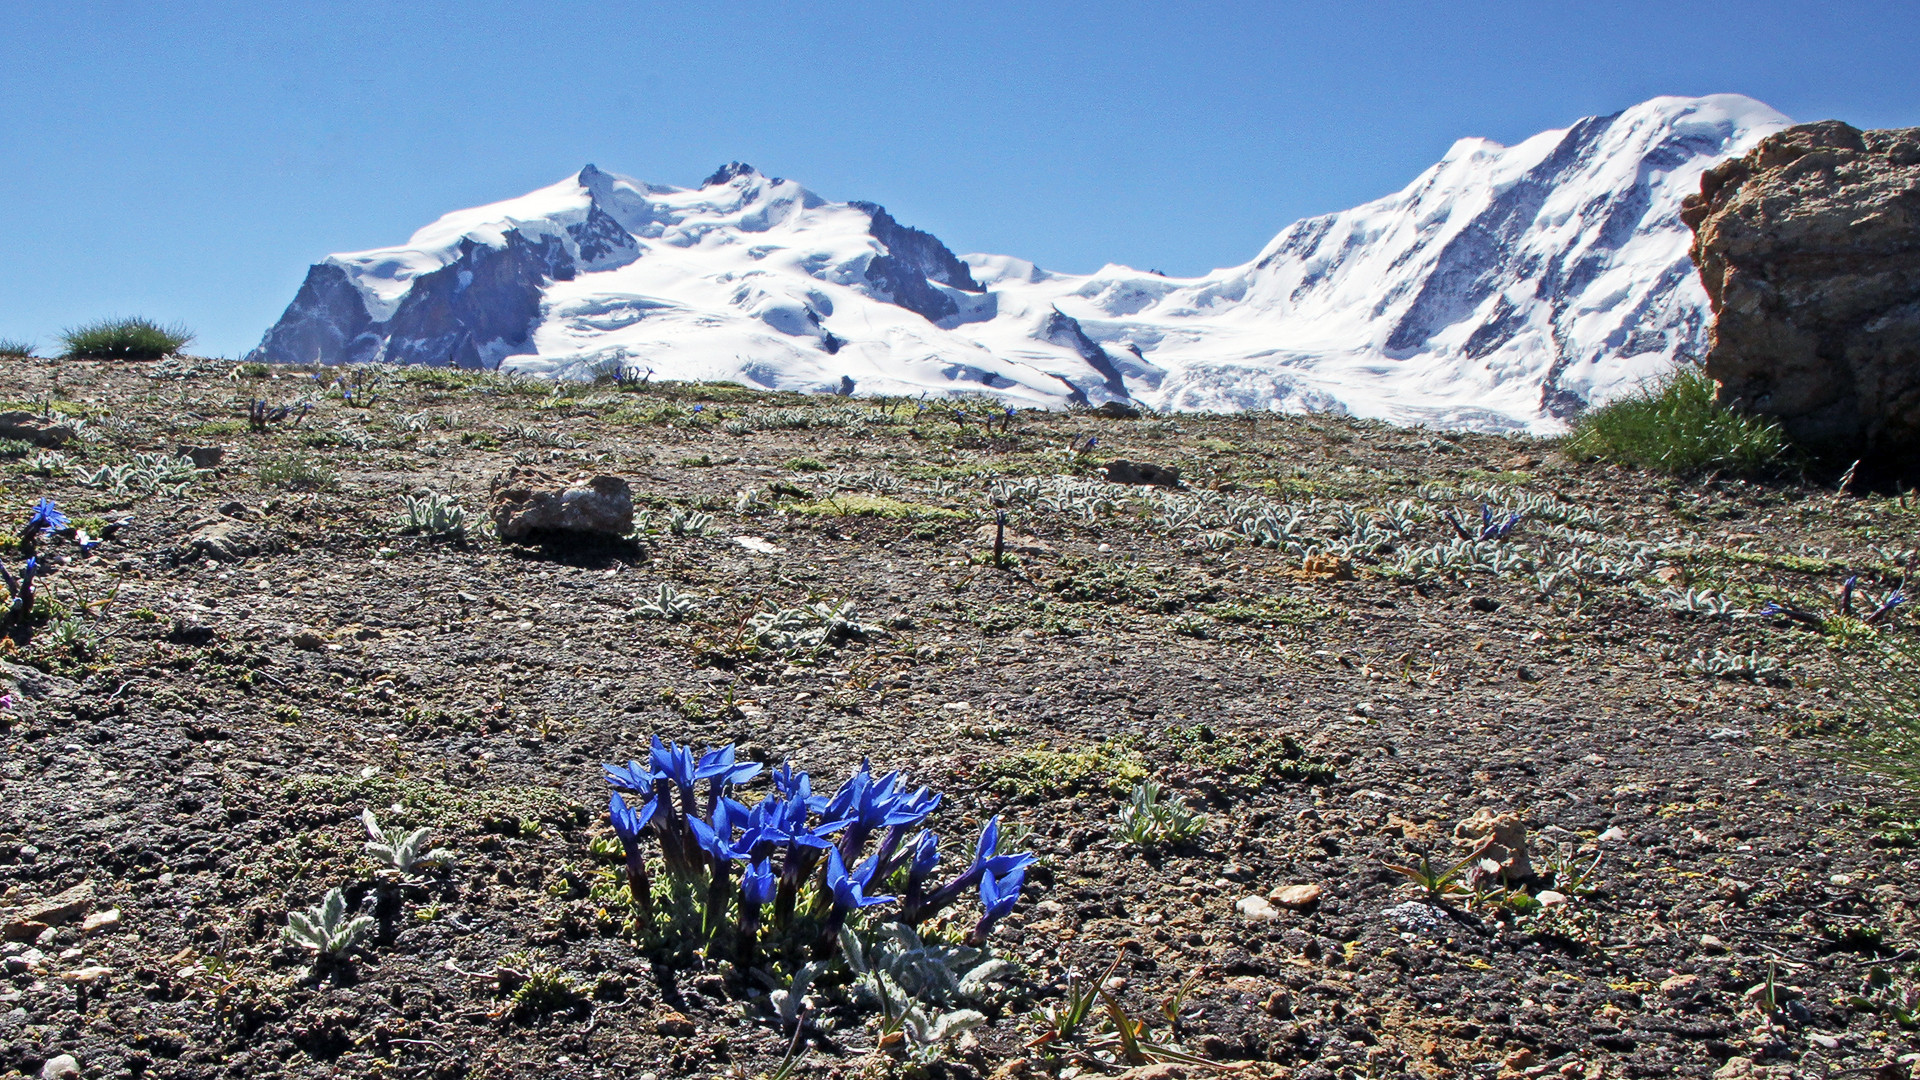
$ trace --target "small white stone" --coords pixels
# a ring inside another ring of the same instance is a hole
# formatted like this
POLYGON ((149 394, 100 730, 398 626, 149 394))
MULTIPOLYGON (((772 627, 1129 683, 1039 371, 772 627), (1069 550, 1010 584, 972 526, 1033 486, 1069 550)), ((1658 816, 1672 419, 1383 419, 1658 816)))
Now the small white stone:
POLYGON ((1617 843, 1624 842, 1629 838, 1624 830, 1616 826, 1608 829, 1600 834, 1597 838, 1598 842, 1605 843, 1617 843))
POLYGON ((122 921, 122 913, 117 907, 106 911, 94 913, 84 919, 81 928, 83 932, 88 933, 103 931, 108 931, 118 928, 122 921))
POLYGON ((1256 895, 1248 895, 1235 902, 1235 910, 1247 920, 1257 922, 1269 922, 1276 921, 1281 917, 1278 909, 1264 897, 1256 895))
POLYGON ((1564 905, 1569 902, 1569 897, 1562 893, 1555 890, 1543 890, 1536 895, 1536 899, 1542 907, 1552 907, 1564 905))

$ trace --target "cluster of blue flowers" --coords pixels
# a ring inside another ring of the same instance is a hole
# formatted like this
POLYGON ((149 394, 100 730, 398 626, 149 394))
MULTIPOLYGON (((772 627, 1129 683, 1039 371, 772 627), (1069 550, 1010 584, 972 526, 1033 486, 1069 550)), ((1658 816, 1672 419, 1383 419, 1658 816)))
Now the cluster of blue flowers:
POLYGON ((323 371, 315 371, 312 376, 314 383, 323 391, 330 389, 336 392, 344 404, 350 407, 369 407, 379 398, 378 385, 378 375, 371 369, 363 366, 357 367, 349 364, 344 366, 329 380, 323 371))
MULTIPOLYGON (((1846 578, 1835 601, 1835 612, 1839 615, 1858 618, 1869 627, 1890 624, 1897 609, 1909 602, 1903 587, 1895 587, 1875 602, 1869 595, 1866 600, 1870 608, 1863 616, 1856 614, 1855 603, 1858 575, 1846 578)), ((1824 631, 1827 624, 1825 618, 1817 613, 1770 600, 1757 613, 1764 617, 1784 617, 1800 623, 1815 631, 1824 631)))
POLYGON ((738 909, 733 928, 743 960, 753 952, 763 926, 782 936, 805 920, 818 928, 812 950, 818 959, 831 955, 849 916, 869 908, 895 903, 894 919, 916 927, 973 892, 983 908, 967 939, 978 946, 1018 902, 1032 854, 1000 854, 998 818, 986 823, 967 869, 938 886, 932 881, 941 861, 938 834, 920 827, 943 800, 925 786, 909 789, 898 772, 876 777, 866 762, 831 796, 815 795, 809 775, 786 764, 770 772, 771 791, 750 809, 729 793, 762 773, 760 763, 738 761, 732 745, 697 752, 654 737, 648 761, 604 766, 610 787, 609 818, 624 852, 630 892, 645 921, 652 923, 654 895, 645 840, 650 836, 668 883, 705 896, 703 930, 711 941, 728 927, 728 911, 738 909))
POLYGON ((273 406, 263 399, 256 399, 250 402, 248 409, 248 421, 250 430, 257 432, 267 432, 273 424, 293 418, 297 422, 308 414, 311 404, 303 401, 296 405, 273 406))
POLYGON ((28 555, 18 576, 0 562, 0 582, 8 590, 9 602, 4 612, 0 614, 0 629, 25 623, 31 614, 34 602, 34 586, 40 569, 36 551, 42 536, 70 528, 70 521, 51 499, 43 497, 35 505, 20 535, 19 548, 28 555))
POLYGON ((1481 524, 1477 530, 1469 530, 1450 510, 1445 512, 1444 517, 1461 539, 1471 541, 1488 541, 1506 539, 1524 518, 1524 513, 1516 511, 1508 513, 1505 517, 1497 517, 1491 505, 1482 504, 1481 524))

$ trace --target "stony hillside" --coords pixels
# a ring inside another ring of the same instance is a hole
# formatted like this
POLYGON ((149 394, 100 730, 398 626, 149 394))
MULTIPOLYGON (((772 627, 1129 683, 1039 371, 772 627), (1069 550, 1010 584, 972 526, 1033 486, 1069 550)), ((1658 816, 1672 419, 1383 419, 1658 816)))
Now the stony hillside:
POLYGON ((550 384, 425 368, 360 370, 350 386, 295 370, 180 360, 117 366, 27 359, 0 362, 0 496, 0 533, 13 538, 46 496, 97 546, 42 542, 39 613, 0 653, 0 905, 6 906, 0 1071, 95 1076, 690 1077, 771 1075, 791 1051, 807 1076, 1067 1077, 1147 1065, 1170 1077, 1230 1064, 1254 1076, 1787 1076, 1869 1071, 1914 1051, 1913 828, 1876 782, 1822 753, 1845 710, 1827 682, 1906 634, 1899 611, 1868 619, 1901 578, 1920 505, 1780 483, 1684 482, 1571 463, 1542 442, 1309 417, 1175 415, 1144 419, 750 393, 734 386, 550 384), (938 827, 965 845, 993 814, 1040 859, 987 946, 1016 969, 974 1000, 985 1025, 933 1048, 881 1030, 834 970, 819 977, 797 1034, 780 1023, 781 980, 635 941, 600 764, 642 757, 653 735, 844 778, 865 759, 946 794, 938 827), (510 469, 624 477, 640 529, 626 540, 507 546, 481 529, 491 480, 510 469), (283 927, 336 886, 373 928, 334 964, 283 939, 283 927), (369 809, 390 833, 425 825, 452 865, 405 876, 376 870, 361 817, 369 809), (1125 838, 1116 817, 1146 779, 1206 819, 1191 835, 1125 838), (451 495, 471 516, 466 540, 405 532, 402 498, 451 495), (1450 869, 1472 851, 1475 894, 1421 887, 1400 867, 1450 869), (1116 458, 1179 470, 1180 488, 1101 481, 1116 458), (1092 985, 1108 992, 1076 1029, 1056 1017, 1092 985), (250 402, 306 407, 248 430, 250 402), (1008 514, 1001 559, 993 560, 995 507, 1008 514), (1851 617, 1833 599, 1852 575, 1851 617))

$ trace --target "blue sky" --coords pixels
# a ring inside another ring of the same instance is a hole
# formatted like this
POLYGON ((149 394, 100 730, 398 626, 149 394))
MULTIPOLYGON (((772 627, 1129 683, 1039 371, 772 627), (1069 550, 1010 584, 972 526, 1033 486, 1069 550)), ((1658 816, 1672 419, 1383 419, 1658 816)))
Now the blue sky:
POLYGON ((1745 92, 1801 120, 1837 117, 1862 126, 1920 125, 1920 87, 1910 51, 1920 36, 1920 5, 1829 3, 886 3, 690 4, 378 0, 38 4, 0 4, 0 337, 51 344, 59 328, 106 315, 140 314, 197 328, 202 352, 233 356, 250 347, 290 300, 308 264, 330 253, 393 244, 443 212, 524 193, 592 162, 610 171, 687 186, 731 158, 801 181, 830 199, 870 198, 960 250, 1016 254, 1060 270, 1089 271, 1110 260, 1184 275, 1244 261, 1290 220, 1357 204, 1401 187, 1462 135, 1508 142, 1664 93, 1745 92))

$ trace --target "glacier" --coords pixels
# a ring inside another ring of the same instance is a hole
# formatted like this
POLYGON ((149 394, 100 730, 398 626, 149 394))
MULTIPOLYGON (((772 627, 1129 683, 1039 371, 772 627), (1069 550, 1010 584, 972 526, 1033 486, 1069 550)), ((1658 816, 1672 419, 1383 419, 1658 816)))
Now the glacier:
POLYGON ((1704 353, 1711 312, 1690 260, 1678 206, 1706 168, 1791 122, 1762 103, 1737 95, 1661 98, 1506 146, 1466 137, 1401 191, 1353 209, 1291 224, 1246 264, 1183 279, 1111 264, 1089 275, 1052 272, 1013 256, 956 253, 871 202, 831 202, 796 183, 732 162, 692 189, 650 184, 594 168, 515 199, 445 215, 397 247, 330 256, 312 267, 294 300, 248 359, 284 363, 417 363, 581 378, 623 369, 665 379, 728 381, 781 390, 888 395, 989 395, 1019 407, 1054 407, 1124 401, 1160 411, 1324 411, 1446 428, 1555 432, 1574 416, 1704 353))

